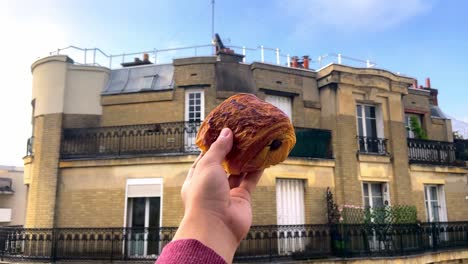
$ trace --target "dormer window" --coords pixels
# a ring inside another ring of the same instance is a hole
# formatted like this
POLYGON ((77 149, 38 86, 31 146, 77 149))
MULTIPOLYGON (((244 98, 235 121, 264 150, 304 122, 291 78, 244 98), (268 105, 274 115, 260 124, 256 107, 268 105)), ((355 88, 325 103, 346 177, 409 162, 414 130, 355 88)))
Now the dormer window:
POLYGON ((142 90, 147 89, 149 90, 153 88, 155 82, 157 77, 157 75, 151 75, 149 76, 145 76, 143 79, 142 90))

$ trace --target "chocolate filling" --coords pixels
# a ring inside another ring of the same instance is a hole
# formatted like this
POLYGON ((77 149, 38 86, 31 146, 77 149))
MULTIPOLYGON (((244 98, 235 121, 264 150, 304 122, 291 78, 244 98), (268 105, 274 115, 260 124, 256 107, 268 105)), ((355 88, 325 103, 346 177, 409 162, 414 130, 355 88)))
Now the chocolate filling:
POLYGON ((278 140, 273 140, 271 144, 270 145, 270 149, 273 150, 279 149, 282 144, 282 141, 278 140))

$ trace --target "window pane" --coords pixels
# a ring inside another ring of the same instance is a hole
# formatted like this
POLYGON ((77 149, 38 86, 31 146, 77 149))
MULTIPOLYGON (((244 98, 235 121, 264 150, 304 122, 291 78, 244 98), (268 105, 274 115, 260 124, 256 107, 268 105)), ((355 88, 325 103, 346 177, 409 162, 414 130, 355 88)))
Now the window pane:
POLYGON ((371 185, 372 192, 372 196, 382 196, 382 185, 380 184, 371 184, 370 187, 371 185))
POLYGON ((370 207, 369 197, 364 197, 364 205, 366 208, 370 207))
POLYGON ((200 99, 196 99, 195 103, 197 104, 195 105, 200 105, 201 103, 200 99))
POLYGON ((375 115, 375 107, 373 106, 365 106, 365 116, 368 117, 373 118, 377 117, 375 115))
POLYGON ((190 112, 194 111, 194 107, 192 106, 190 106, 189 109, 190 112))
POLYGON ((145 198, 129 198, 133 200, 132 205, 133 205, 132 212, 132 227, 144 227, 145 217, 145 198))
POLYGON ((159 227, 160 219, 160 197, 153 197, 149 198, 150 207, 149 212, 149 227, 159 227))
POLYGON ((431 200, 438 200, 437 191, 437 187, 433 186, 431 186, 430 189, 431 200))
POLYGON ((376 121, 375 119, 367 119, 366 117, 366 136, 369 137, 373 138, 377 138, 376 121))
POLYGON ((200 93, 196 93, 195 96, 196 99, 200 99, 201 98, 201 94, 200 93))
POLYGON ((189 113, 189 118, 193 119, 192 118, 194 117, 194 113, 189 113))
POLYGON ((194 94, 192 93, 189 94, 189 99, 193 99, 194 98, 194 94))
POLYGON ((201 110, 200 106, 196 106, 195 109, 196 111, 200 111, 201 110))
POLYGON ((362 118, 360 117, 358 117, 358 135, 360 136, 364 136, 363 129, 363 125, 362 118))
POLYGON ((361 105, 357 105, 357 111, 356 109, 357 113, 357 116, 360 117, 361 117, 362 110, 362 106, 361 105))
POLYGON ((381 197, 374 197, 372 198, 373 202, 373 208, 376 208, 383 207, 383 198, 381 197))
POLYGON ((368 188, 368 184, 366 183, 364 183, 363 186, 364 196, 369 196, 368 188))
POLYGON ((439 215, 439 207, 438 202, 434 201, 435 202, 431 202, 432 211, 433 217, 434 219, 432 220, 436 222, 440 220, 439 215))

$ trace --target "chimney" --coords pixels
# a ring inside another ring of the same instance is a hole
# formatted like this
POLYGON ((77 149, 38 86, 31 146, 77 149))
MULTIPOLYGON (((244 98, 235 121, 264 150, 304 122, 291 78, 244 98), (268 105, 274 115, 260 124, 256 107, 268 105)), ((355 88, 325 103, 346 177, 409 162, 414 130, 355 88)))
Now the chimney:
POLYGON ((143 61, 145 62, 149 62, 149 54, 148 53, 144 53, 143 56, 143 61))
POLYGON ((307 55, 303 56, 303 68, 305 69, 309 69, 309 56, 305 56, 307 55))
POLYGON ((143 62, 139 59, 141 58, 136 57, 134 59, 134 63, 140 63, 143 62))
POLYGON ((298 68, 298 57, 296 56, 294 56, 290 59, 292 59, 291 67, 296 68, 298 68))
POLYGON ((418 82, 416 78, 414 81, 413 79, 413 88, 416 89, 418 88, 418 82))
POLYGON ((423 89, 423 86, 421 85, 419 85, 419 89, 423 89))
POLYGON ((429 88, 430 90, 430 103, 435 106, 438 106, 438 91, 437 89, 429 88))
POLYGON ((426 88, 431 88, 430 78, 428 76, 426 79, 426 88))

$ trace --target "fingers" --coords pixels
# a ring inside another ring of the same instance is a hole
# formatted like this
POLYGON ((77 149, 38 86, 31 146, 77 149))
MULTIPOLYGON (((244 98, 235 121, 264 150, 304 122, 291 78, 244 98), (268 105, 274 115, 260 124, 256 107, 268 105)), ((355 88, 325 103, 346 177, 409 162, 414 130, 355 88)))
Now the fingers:
POLYGON ((243 179, 239 186, 239 187, 244 189, 250 194, 253 192, 259 180, 263 173, 263 170, 259 170, 259 171, 252 172, 247 174, 243 179))
POLYGON ((221 164, 225 157, 231 149, 233 144, 233 135, 232 131, 228 128, 223 128, 221 132, 216 141, 212 144, 202 160, 201 163, 208 164, 213 163, 217 164, 221 164))

